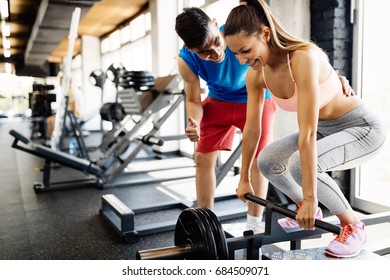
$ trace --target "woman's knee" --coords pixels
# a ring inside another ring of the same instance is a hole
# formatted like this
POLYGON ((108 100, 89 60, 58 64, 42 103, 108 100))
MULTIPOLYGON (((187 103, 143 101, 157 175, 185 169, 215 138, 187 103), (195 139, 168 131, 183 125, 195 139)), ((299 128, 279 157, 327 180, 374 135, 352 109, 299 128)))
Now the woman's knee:
POLYGON ((295 152, 289 159, 288 164, 288 170, 295 182, 297 182, 300 186, 301 184, 302 179, 302 175, 301 162, 299 152, 295 152))
POLYGON ((284 166, 282 162, 278 160, 275 156, 275 153, 269 151, 266 146, 259 154, 258 159, 257 157, 257 162, 259 169, 261 172, 265 177, 269 177, 273 175, 277 175, 282 173, 286 170, 286 166, 284 166))

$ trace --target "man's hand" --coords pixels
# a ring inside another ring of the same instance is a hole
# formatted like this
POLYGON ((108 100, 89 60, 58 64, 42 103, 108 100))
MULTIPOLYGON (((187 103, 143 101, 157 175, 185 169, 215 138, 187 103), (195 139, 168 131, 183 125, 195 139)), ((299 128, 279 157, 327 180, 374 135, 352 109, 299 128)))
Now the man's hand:
MULTIPOLYGON (((340 76, 340 75, 338 76, 340 80, 342 85, 343 93, 347 96, 352 96, 356 95, 354 91, 350 85, 348 79, 344 76, 340 76)), ((336 70, 337 75, 338 74, 338 70, 336 70)))
POLYGON ((190 141, 195 142, 199 141, 200 137, 200 129, 199 124, 194 118, 190 117, 188 119, 188 125, 185 131, 186 136, 188 137, 190 141))

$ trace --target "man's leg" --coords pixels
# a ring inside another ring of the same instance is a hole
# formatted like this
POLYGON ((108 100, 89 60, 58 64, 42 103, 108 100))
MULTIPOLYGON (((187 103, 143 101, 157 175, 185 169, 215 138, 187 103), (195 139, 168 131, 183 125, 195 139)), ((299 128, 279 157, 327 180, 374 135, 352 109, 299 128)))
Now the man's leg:
MULTIPOLYGON (((259 233, 264 231, 264 227, 262 224, 262 219, 264 208, 258 204, 249 202, 248 207, 247 218, 245 230, 251 230, 255 233, 259 233)), ((267 194, 268 190, 268 180, 261 174, 255 159, 251 167, 251 182, 254 193, 254 195, 261 198, 266 199, 267 194)))
POLYGON ((203 153, 201 152, 195 152, 196 174, 196 182, 197 204, 198 207, 205 207, 213 210, 214 204, 214 197, 216 186, 215 165, 219 151, 214 151, 212 152, 203 153))
MULTIPOLYGON (((256 158, 252 164, 251 171, 251 183, 254 191, 254 195, 261 198, 266 199, 267 194, 268 190, 268 181, 261 173, 259 169, 257 163, 257 162, 256 158)), ((248 203, 248 214, 251 216, 262 217, 263 213, 264 207, 259 205, 260 204, 252 203, 248 203)))

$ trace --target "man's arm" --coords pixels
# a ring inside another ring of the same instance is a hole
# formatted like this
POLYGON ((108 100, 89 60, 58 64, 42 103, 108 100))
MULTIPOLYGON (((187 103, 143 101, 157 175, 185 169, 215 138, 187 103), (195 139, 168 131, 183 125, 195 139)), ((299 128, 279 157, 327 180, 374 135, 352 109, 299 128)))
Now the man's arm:
MULTIPOLYGON (((349 83, 349 80, 344 76, 338 75, 338 76, 340 80, 342 85, 343 93, 347 96, 354 96, 355 94, 354 90, 353 89, 349 83)), ((337 75, 338 74, 338 70, 336 70, 337 75)))
POLYGON ((184 88, 186 96, 186 108, 188 121, 188 125, 186 129, 186 134, 189 139, 194 142, 198 141, 200 137, 200 128, 199 124, 201 119, 203 115, 203 110, 201 104, 201 93, 200 82, 199 78, 188 66, 182 58, 179 58, 178 68, 184 82, 184 88))

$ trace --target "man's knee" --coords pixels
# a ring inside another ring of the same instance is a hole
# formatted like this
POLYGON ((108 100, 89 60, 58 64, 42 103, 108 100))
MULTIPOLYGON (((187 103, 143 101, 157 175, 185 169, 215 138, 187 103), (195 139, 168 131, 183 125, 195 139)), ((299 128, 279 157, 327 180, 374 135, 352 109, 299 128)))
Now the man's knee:
POLYGON ((215 166, 216 159, 218 154, 218 152, 203 153, 199 153, 199 152, 195 154, 195 162, 197 167, 204 168, 214 168, 215 166))

